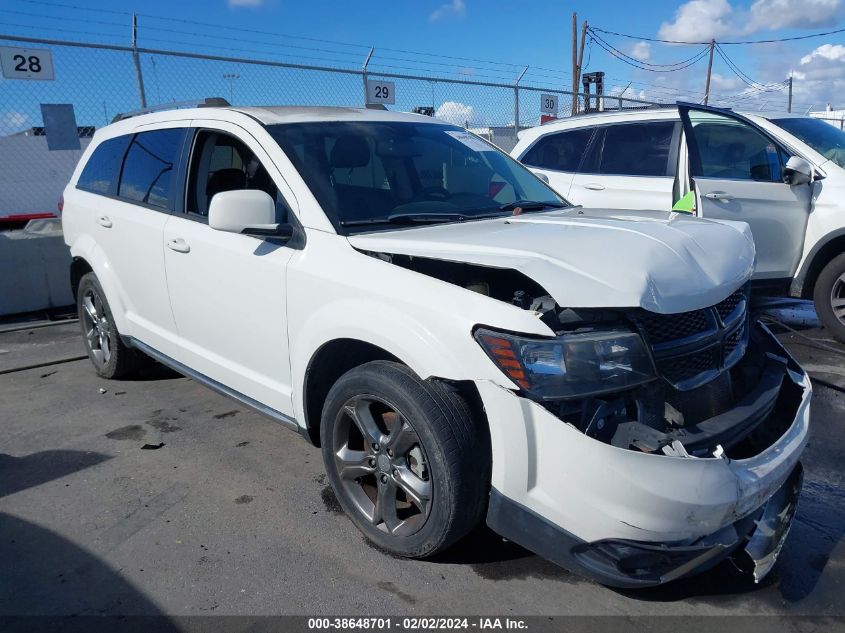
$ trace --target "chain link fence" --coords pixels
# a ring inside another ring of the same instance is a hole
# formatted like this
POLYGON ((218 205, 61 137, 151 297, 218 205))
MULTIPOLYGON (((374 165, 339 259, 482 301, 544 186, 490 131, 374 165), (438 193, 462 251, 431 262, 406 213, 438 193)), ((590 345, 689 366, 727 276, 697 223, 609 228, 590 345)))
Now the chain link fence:
MULTIPOLYGON (((0 78, 0 219, 12 216, 37 216, 55 211, 58 198, 95 129, 108 124, 117 114, 138 110, 143 104, 154 105, 222 97, 234 105, 318 105, 362 107, 366 99, 366 79, 393 82, 395 90, 389 109, 400 111, 426 110, 436 117, 467 128, 508 151, 515 145, 517 130, 541 124, 542 97, 556 97, 558 117, 570 116, 574 97, 582 110, 586 96, 515 82, 510 84, 404 74, 293 64, 273 61, 104 44, 83 43, 0 35, 0 47, 25 49, 24 58, 32 54, 51 57, 54 79, 38 80, 0 78), (73 107, 79 142, 71 149, 52 149, 45 134, 42 105, 67 103, 73 107)), ((639 109, 654 104, 634 99, 605 96, 600 102, 593 97, 591 105, 603 109, 639 109)))

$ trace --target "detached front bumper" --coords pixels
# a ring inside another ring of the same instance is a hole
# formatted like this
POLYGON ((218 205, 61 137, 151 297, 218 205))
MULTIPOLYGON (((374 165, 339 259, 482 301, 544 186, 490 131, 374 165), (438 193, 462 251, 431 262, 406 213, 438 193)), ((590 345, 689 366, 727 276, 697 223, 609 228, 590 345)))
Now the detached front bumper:
POLYGON ((769 331, 761 327, 767 351, 787 359, 778 407, 781 417, 786 407, 791 422, 779 438, 755 455, 744 459, 676 457, 620 449, 588 437, 539 405, 491 383, 477 382, 491 427, 494 458, 491 495, 487 522, 496 532, 554 562, 612 586, 631 587, 655 585, 705 570, 744 546, 760 579, 772 566, 791 522, 801 484, 800 455, 808 440, 811 389, 808 377, 769 331))

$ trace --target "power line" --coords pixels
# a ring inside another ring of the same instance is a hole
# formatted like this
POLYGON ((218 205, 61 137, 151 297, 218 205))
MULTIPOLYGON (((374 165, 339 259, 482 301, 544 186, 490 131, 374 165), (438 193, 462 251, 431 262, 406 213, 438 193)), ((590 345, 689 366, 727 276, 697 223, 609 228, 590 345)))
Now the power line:
MULTIPOLYGON (((620 56, 621 56, 638 64, 654 68, 673 68, 682 66, 694 60, 702 51, 698 52, 690 58, 677 62, 665 64, 663 63, 654 63, 639 59, 634 57, 615 47, 595 33, 590 32, 591 37, 599 41, 607 47, 611 49, 620 56)), ((703 52, 708 52, 706 48, 703 52)))
POLYGON ((28 17, 32 17, 50 20, 54 20, 76 22, 81 22, 87 24, 95 24, 109 26, 116 26, 125 29, 129 26, 125 23, 114 22, 84 18, 77 18, 62 16, 54 16, 36 13, 22 11, 18 11, 6 9, 0 9, 0 13, 3 13, 28 17))
MULTIPOLYGON (((845 32, 845 28, 840 28, 834 30, 806 35, 780 38, 753 40, 727 41, 718 42, 723 45, 747 45, 775 43, 808 39, 826 36, 845 32)), ((589 29, 607 34, 631 39, 670 44, 695 45, 709 45, 710 41, 694 41, 674 40, 655 38, 637 36, 603 29, 595 27, 589 29)))
POLYGON ((688 68, 704 58, 708 53, 710 49, 705 49, 699 52, 684 65, 668 69, 652 68, 632 62, 616 52, 613 48, 604 45, 600 39, 593 38, 596 43, 607 52, 624 63, 640 70, 644 70, 649 72, 662 73, 674 72, 688 68))
POLYGON ((81 11, 85 11, 99 13, 107 13, 120 15, 131 16, 131 12, 120 11, 102 8, 98 7, 94 8, 76 5, 60 3, 51 1, 39 0, 17 0, 20 2, 51 7, 52 8, 56 7, 67 8, 81 11))

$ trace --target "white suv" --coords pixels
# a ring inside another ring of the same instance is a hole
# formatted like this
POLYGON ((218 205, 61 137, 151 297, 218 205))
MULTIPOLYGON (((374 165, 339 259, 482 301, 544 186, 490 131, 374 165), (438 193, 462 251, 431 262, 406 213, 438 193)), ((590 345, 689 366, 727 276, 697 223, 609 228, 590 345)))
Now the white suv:
POLYGON ((589 114, 523 131, 511 155, 546 177, 552 186, 575 204, 625 209, 670 209, 682 196, 693 191, 697 216, 745 221, 750 225, 756 245, 758 259, 753 281, 769 291, 813 299, 820 319, 833 336, 845 343, 845 133, 821 120, 794 115, 744 115, 718 108, 680 104, 671 108, 589 114))
POLYGON ((707 568, 727 556, 750 556, 758 578, 771 568, 790 523, 801 481, 800 455, 807 441, 811 390, 807 376, 766 328, 749 320, 746 294, 755 252, 747 225, 673 215, 574 209, 522 165, 466 131, 424 116, 338 108, 248 108, 206 107, 131 116, 98 131, 64 192, 63 230, 73 256, 71 275, 88 352, 99 375, 114 379, 131 371, 145 354, 280 421, 321 447, 329 480, 345 512, 368 538, 391 553, 427 557, 451 545, 484 519, 497 532, 563 565, 616 586, 654 585, 707 568))

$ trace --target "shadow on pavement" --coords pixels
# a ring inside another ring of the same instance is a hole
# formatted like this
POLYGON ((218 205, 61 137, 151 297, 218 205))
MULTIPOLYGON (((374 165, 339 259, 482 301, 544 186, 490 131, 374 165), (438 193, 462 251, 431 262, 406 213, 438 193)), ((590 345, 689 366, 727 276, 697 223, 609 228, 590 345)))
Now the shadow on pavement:
POLYGON ((93 452, 69 450, 50 450, 31 454, 23 457, 16 457, 6 454, 0 453, 0 498, 47 482, 95 465, 110 459, 110 456, 93 452))
MULTIPOLYGON (((72 629, 70 616, 162 616, 160 609, 117 572, 92 554, 55 533, 40 526, 4 513, 0 513, 0 560, 4 561, 0 569, 0 618, 4 631, 17 630, 43 630, 42 624, 53 630, 52 624, 64 623, 62 630, 72 629), (42 620, 33 616, 48 616, 42 620)), ((155 630, 177 630, 175 626, 167 627, 165 618, 155 618, 155 630)))

